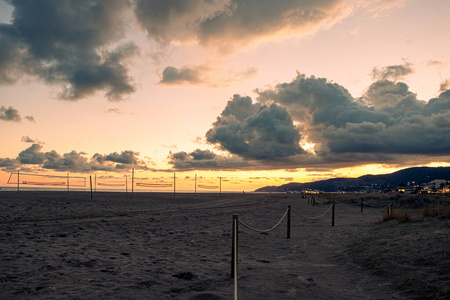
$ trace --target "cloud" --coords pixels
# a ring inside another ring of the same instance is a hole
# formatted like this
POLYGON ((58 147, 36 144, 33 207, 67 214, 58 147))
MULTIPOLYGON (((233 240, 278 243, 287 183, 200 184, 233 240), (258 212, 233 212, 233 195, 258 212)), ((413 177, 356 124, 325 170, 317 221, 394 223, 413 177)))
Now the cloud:
POLYGON ((25 119, 31 122, 36 123, 36 122, 33 116, 25 116, 25 119))
POLYGON ((161 84, 170 85, 190 84, 193 85, 207 84, 209 82, 207 78, 205 78, 203 74, 208 69, 203 66, 186 66, 180 69, 170 66, 168 66, 163 70, 160 81, 161 84))
POLYGON ((43 152, 41 152, 41 150, 43 146, 39 144, 33 144, 33 145, 19 153, 19 160, 21 164, 35 164, 40 165, 44 163, 44 162, 47 158, 47 154, 43 152))
POLYGON ((441 82, 439 91, 442 93, 443 92, 444 92, 450 88, 450 81, 449 79, 445 79, 445 80, 441 82))
POLYGON ((36 143, 37 141, 33 139, 32 139, 28 136, 22 136, 21 141, 27 143, 36 143))
POLYGON ((238 170, 253 167, 250 163, 236 156, 231 156, 218 155, 209 150, 197 149, 189 153, 183 151, 175 153, 170 153, 168 158, 169 162, 173 169, 185 171, 192 170, 238 170))
POLYGON ((404 64, 388 66, 379 69, 375 67, 372 71, 371 75, 373 80, 388 80, 395 81, 400 79, 406 76, 407 75, 412 74, 414 71, 413 67, 411 63, 405 62, 404 64))
POLYGON ((14 7, 12 24, 0 24, 0 43, 2 50, 0 57, 0 83, 7 84, 12 84, 24 74, 35 76, 47 84, 58 86, 62 88, 60 98, 67 100, 78 100, 92 95, 98 91, 104 91, 110 101, 118 101, 135 90, 125 65, 126 59, 136 54, 137 48, 134 44, 128 43, 116 46, 123 36, 125 19, 123 13, 131 7, 128 1, 113 0, 109 1, 41 1, 19 1, 13 0, 9 2, 14 7))
POLYGON ((376 16, 382 16, 389 12, 399 8, 403 6, 406 1, 407 0, 375 0, 373 1, 362 1, 360 2, 364 5, 369 5, 369 12, 371 12, 376 16))
POLYGON ((444 156, 450 154, 450 142, 441 135, 449 126, 447 119, 450 113, 450 91, 446 91, 439 96, 426 102, 417 99, 415 94, 409 91, 409 87, 405 83, 382 80, 373 83, 369 88, 365 96, 360 99, 355 99, 341 86, 321 78, 310 77, 300 74, 291 82, 280 84, 274 88, 263 91, 255 90, 259 94, 258 101, 265 103, 276 103, 286 108, 294 120, 298 122, 302 136, 315 144, 314 149, 316 156, 304 157, 299 155, 291 161, 297 161, 297 166, 312 164, 321 164, 326 161, 356 164, 370 163, 375 161, 382 162, 400 161, 404 158, 410 160, 413 155, 419 155, 422 159, 427 156, 444 156))
MULTIPOLYGON (((17 158, 13 159, 7 158, 0 158, 0 167, 4 170, 8 170, 19 167, 38 168, 60 171, 82 172, 102 171, 123 172, 132 168, 146 170, 151 170, 144 161, 139 159, 139 153, 130 150, 122 151, 121 153, 115 152, 108 154, 101 154, 97 153, 90 158, 83 152, 72 151, 64 154, 60 154, 54 150, 47 152, 42 151, 43 146, 39 144, 32 144, 30 147, 20 152, 17 158)), ((33 141, 27 137, 24 137, 27 143, 33 141)))
POLYGON ((18 110, 14 108, 11 106, 8 108, 1 106, 0 109, 0 120, 17 122, 21 122, 21 118, 18 110))
POLYGON ((299 143, 301 137, 290 116, 284 108, 274 104, 268 106, 257 103, 253 104, 249 97, 242 97, 238 95, 234 95, 210 130, 206 134, 207 142, 218 145, 221 149, 248 159, 273 159, 285 157, 305 152, 300 148, 299 143))
POLYGON ((265 0, 248 0, 172 1, 154 1, 136 0, 135 11, 139 24, 147 33, 149 37, 164 45, 174 42, 196 42, 206 47, 211 48, 223 53, 231 52, 244 46, 256 45, 259 41, 311 34, 322 28, 329 27, 341 19, 349 15, 352 9, 346 1, 338 0, 326 0, 322 1, 302 0, 271 1, 265 0))
POLYGON ((213 67, 208 65, 200 65, 198 66, 185 66, 179 69, 171 66, 165 68, 160 76, 160 84, 169 85, 202 85, 212 87, 227 86, 234 82, 241 82, 255 76, 257 72, 257 68, 249 68, 243 71, 237 72, 225 72, 222 74, 213 67))
POLYGON ((122 114, 122 113, 119 108, 110 108, 112 109, 107 109, 109 110, 105 111, 105 113, 109 113, 122 114))
POLYGON ((172 41, 180 41, 195 40, 199 25, 218 14, 221 14, 227 11, 230 4, 230 0, 201 0, 169 1, 147 0, 135 0, 135 14, 140 25, 147 33, 151 37, 160 43, 166 44, 172 41))

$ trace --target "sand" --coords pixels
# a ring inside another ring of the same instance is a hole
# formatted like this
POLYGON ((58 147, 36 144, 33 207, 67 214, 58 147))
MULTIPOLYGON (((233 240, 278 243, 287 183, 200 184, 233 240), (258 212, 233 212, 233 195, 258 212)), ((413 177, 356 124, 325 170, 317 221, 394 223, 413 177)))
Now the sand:
MULTIPOLYGON (((257 229, 267 229, 277 223, 286 211, 288 205, 292 206, 291 239, 286 238, 286 219, 275 230, 265 233, 254 232, 240 225, 237 287, 238 299, 449 299, 450 259, 449 219, 440 217, 425 219, 419 217, 411 222, 382 221, 384 209, 366 207, 362 214, 358 202, 362 199, 374 205, 382 206, 393 199, 365 196, 336 196, 320 197, 318 205, 312 206, 301 195, 269 194, 179 194, 135 193, 134 197, 124 193, 95 193, 93 201, 87 192, 0 192, 0 299, 234 299, 234 281, 230 275, 232 214, 238 214, 241 221, 257 229), (320 215, 329 209, 331 198, 337 199, 335 226, 331 226, 331 210, 318 219, 308 219, 320 215)), ((413 208, 410 213, 420 215, 420 208, 413 208)), ((403 203, 404 199, 395 198, 396 203, 403 203)))

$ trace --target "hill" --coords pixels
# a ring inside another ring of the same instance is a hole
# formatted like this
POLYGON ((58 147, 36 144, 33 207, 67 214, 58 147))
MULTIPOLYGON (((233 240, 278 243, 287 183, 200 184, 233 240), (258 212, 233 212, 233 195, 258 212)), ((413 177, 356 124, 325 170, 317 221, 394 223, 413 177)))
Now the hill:
POLYGON ((427 183, 436 179, 450 179, 450 167, 414 167, 397 171, 393 173, 380 175, 366 175, 356 178, 336 178, 306 183, 297 183, 293 182, 279 186, 268 186, 255 190, 255 192, 284 192, 293 191, 314 190, 318 190, 326 192, 347 191, 362 191, 374 189, 380 190, 387 189, 394 189, 399 185, 403 183, 418 184, 427 183))

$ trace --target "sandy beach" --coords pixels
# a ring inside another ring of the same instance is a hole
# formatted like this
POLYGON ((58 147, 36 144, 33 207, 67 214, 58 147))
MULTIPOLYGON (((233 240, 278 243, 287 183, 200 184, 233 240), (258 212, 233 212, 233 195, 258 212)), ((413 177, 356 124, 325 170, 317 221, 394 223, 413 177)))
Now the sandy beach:
POLYGON ((237 287, 238 299, 448 299, 450 287, 450 220, 447 215, 430 218, 421 217, 422 206, 438 202, 448 206, 449 197, 423 201, 418 198, 361 195, 347 196, 320 196, 316 206, 308 205, 308 199, 296 194, 221 194, 176 194, 135 193, 133 198, 126 193, 95 193, 92 201, 88 192, 0 192, 0 299, 234 299, 234 281, 231 277, 231 235, 233 214, 238 214, 241 221, 253 229, 268 229, 277 223, 291 204, 291 238, 287 239, 286 219, 282 220, 279 226, 268 232, 257 232, 240 225, 237 287), (400 223, 396 220, 382 221, 385 210, 382 206, 391 203, 408 208, 412 221, 400 223), (331 202, 334 198, 336 202, 335 226, 331 226, 331 202), (373 206, 360 209, 361 199, 373 206))

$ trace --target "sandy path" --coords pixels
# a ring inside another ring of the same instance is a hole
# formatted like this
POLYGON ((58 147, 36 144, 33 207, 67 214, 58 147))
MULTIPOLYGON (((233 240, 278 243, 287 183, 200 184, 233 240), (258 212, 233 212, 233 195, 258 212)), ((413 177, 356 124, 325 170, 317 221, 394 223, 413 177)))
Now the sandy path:
MULTIPOLYGON (((277 222, 289 205, 302 214, 313 217, 322 213, 329 205, 311 206, 297 195, 266 194, 246 195, 197 195, 179 195, 174 199, 169 195, 142 194, 132 199, 121 194, 96 194, 93 202, 87 194, 39 193, 23 193, 19 196, 9 193, 1 193, 0 222, 1 263, 0 268, 0 298, 9 299, 233 299, 233 282, 230 276, 231 221, 234 213, 239 214, 242 221, 258 228, 269 228, 277 222)), ((350 206, 340 211, 337 207, 336 227, 331 227, 330 213, 317 220, 306 220, 292 213, 292 238, 287 240, 285 220, 273 231, 263 234, 251 231, 241 226, 240 235, 238 282, 238 299, 388 299, 399 296, 377 278, 368 275, 340 255, 345 248, 345 243, 349 237, 380 219, 380 214, 360 214, 357 206, 350 206)))

